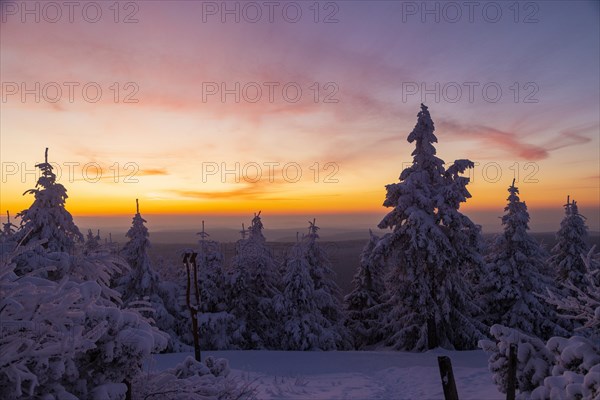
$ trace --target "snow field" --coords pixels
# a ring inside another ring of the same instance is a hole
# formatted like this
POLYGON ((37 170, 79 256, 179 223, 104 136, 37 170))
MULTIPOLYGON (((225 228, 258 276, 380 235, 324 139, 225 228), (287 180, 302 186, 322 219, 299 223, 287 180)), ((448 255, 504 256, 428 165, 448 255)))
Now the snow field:
MULTIPOLYGON (((492 376, 487 367, 487 355, 482 351, 450 351, 437 349, 423 353, 380 351, 337 351, 321 352, 267 351, 209 351, 201 353, 203 358, 209 356, 228 359, 232 376, 255 387, 258 399, 272 400, 279 399, 310 400, 363 400, 388 399, 392 400, 409 399, 413 400, 444 399, 436 357, 445 355, 451 358, 460 399, 487 400, 503 399, 504 395, 498 391, 492 380, 492 376)), ((155 354, 146 366, 146 370, 162 370, 173 367, 192 353, 155 354)))

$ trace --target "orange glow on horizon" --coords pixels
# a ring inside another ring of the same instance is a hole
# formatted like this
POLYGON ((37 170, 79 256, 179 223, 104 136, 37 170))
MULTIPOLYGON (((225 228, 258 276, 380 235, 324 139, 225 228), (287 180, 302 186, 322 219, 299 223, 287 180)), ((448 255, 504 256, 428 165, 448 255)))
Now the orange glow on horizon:
MULTIPOLYGON (((233 199, 157 199, 149 198, 139 195, 142 214, 181 215, 241 215, 260 210, 276 215, 367 213, 381 213, 387 210, 382 204, 385 198, 385 187, 378 192, 371 191, 347 193, 336 195, 304 194, 300 197, 290 193, 288 198, 282 197, 276 200, 246 199, 237 200, 233 199)), ((87 194, 75 195, 68 192, 69 196, 66 202, 67 211, 76 216, 108 216, 131 215, 135 212, 134 195, 130 198, 104 196, 101 201, 87 194)), ((599 208, 598 200, 592 191, 571 191, 567 193, 557 189, 551 194, 538 191, 525 185, 519 188, 521 200, 525 201, 529 208, 537 208, 562 210, 562 205, 567 194, 578 201, 580 208, 592 211, 599 208)), ((502 211, 506 203, 506 185, 498 185, 488 188, 469 188, 473 197, 461 205, 461 210, 484 211, 502 211)), ((3 196, 1 207, 3 211, 9 210, 12 216, 30 206, 34 199, 32 195, 11 197, 3 196)))

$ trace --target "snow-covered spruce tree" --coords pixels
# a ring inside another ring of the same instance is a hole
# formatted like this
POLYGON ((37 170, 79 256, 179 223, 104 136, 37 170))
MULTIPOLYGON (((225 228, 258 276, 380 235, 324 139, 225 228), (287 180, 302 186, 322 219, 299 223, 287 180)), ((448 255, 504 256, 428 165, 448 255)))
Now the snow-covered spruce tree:
POLYGON ((307 260, 307 250, 299 240, 292 248, 286 260, 286 272, 283 278, 283 293, 277 296, 275 303, 277 313, 283 326, 280 349, 285 350, 335 350, 339 337, 337 330, 322 314, 318 306, 313 280, 310 274, 310 266, 307 260))
POLYGON ((512 184, 508 189, 509 194, 508 201, 502 221, 504 232, 498 236, 486 257, 486 273, 479 290, 484 302, 484 321, 489 325, 498 324, 517 329, 527 334, 536 336, 545 340, 554 335, 564 335, 568 333, 557 323, 558 318, 552 307, 537 296, 536 293, 546 293, 546 288, 554 287, 552 278, 543 274, 546 256, 540 245, 528 234, 529 216, 525 202, 519 200, 519 189, 512 184))
POLYGON ((359 267, 353 278, 353 289, 344 299, 348 316, 346 324, 353 338, 355 349, 361 349, 367 346, 375 344, 382 340, 380 323, 385 285, 385 256, 382 250, 382 246, 377 246, 381 239, 370 230, 370 240, 362 250, 359 267))
POLYGON ((65 202, 68 197, 64 186, 56 182, 56 176, 53 172, 53 167, 48 161, 48 148, 45 149, 45 162, 35 165, 42 171, 34 189, 27 190, 24 194, 34 194, 35 200, 29 208, 16 215, 21 218, 20 228, 16 235, 16 241, 25 245, 30 241, 46 240, 42 246, 50 251, 56 251, 72 253, 76 244, 84 240, 83 236, 75 224, 71 215, 65 208, 65 202))
POLYGON ((318 227, 315 220, 309 222, 309 227, 308 234, 303 236, 302 241, 302 248, 309 266, 309 272, 314 285, 314 294, 316 303, 321 313, 329 322, 333 330, 332 334, 336 335, 336 345, 338 350, 348 349, 352 348, 352 339, 350 333, 345 325, 346 319, 342 299, 341 292, 335 280, 335 274, 332 268, 332 265, 326 250, 319 242, 318 227))
POLYGON ((588 284, 584 280, 584 276, 586 272, 586 267, 581 256, 587 254, 590 248, 588 237, 587 227, 585 223, 585 218, 579 213, 576 201, 571 202, 569 196, 565 205, 565 215, 561 223, 560 228, 556 235, 557 243, 551 251, 552 255, 549 259, 550 266, 556 275, 556 279, 558 283, 563 283, 570 282, 577 286, 588 284))
POLYGON ((129 273, 120 278, 117 289, 121 294, 124 305, 129 306, 141 301, 148 301, 155 312, 143 315, 155 321, 158 328, 169 333, 172 339, 169 343, 169 350, 173 349, 177 340, 173 327, 175 319, 166 308, 160 288, 160 279, 158 273, 154 270, 149 253, 150 244, 148 228, 145 226, 146 220, 142 218, 139 209, 139 202, 136 198, 136 210, 131 227, 125 235, 129 240, 123 247, 121 254, 130 267, 129 273))
POLYGON ((196 261, 198 268, 198 282, 200 294, 200 303, 198 319, 200 334, 200 342, 202 350, 214 350, 227 349, 231 348, 230 333, 235 328, 235 317, 228 312, 228 305, 226 281, 223 268, 223 262, 224 258, 218 242, 209 239, 209 234, 204 230, 204 220, 202 226, 202 231, 198 233, 200 237, 196 261))
POLYGON ((230 278, 230 312, 236 317, 237 327, 232 334, 233 345, 238 348, 245 349, 278 348, 280 329, 275 317, 273 301, 280 292, 280 278, 278 266, 274 259, 271 251, 262 232, 263 226, 259 213, 254 216, 248 231, 248 237, 238 241, 236 245, 236 254, 232 261, 232 272, 230 278))
POLYGON ((467 269, 481 262, 479 251, 479 228, 459 211, 460 204, 471 196, 466 188, 469 179, 458 175, 474 165, 470 160, 457 160, 448 169, 444 169, 444 162, 436 156, 434 126, 427 107, 422 104, 417 123, 407 140, 416 145, 413 155, 413 164, 401 172, 400 181, 386 186, 387 194, 384 206, 394 208, 379 224, 380 229, 390 228, 392 232, 386 239, 386 258, 391 270, 386 298, 390 310, 386 318, 384 332, 387 344, 398 350, 421 351, 439 346, 448 348, 465 349, 473 348, 483 336, 484 326, 472 317, 479 311, 472 301, 471 288, 464 282, 463 275, 467 269))

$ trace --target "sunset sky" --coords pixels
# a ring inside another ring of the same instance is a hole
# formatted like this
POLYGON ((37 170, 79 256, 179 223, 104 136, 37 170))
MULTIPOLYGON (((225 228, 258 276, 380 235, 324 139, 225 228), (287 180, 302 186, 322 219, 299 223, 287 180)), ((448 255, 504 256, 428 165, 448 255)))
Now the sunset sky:
POLYGON ((62 5, 45 7, 45 2, 3 2, 0 38, 2 95, 0 133, 2 173, 1 210, 14 214, 31 204, 33 196, 21 194, 35 185, 34 164, 43 161, 44 148, 49 147, 49 161, 57 163, 69 195, 67 207, 75 216, 123 216, 126 225, 139 197, 145 214, 248 215, 261 209, 264 215, 299 215, 303 218, 324 214, 384 214, 385 184, 396 182, 414 147, 405 139, 414 126, 421 101, 428 105, 436 127, 438 155, 448 163, 466 157, 477 163, 470 186, 472 196, 463 209, 486 229, 496 231, 511 181, 514 177, 531 211, 533 229, 556 230, 567 195, 577 200, 591 230, 599 231, 600 217, 600 10, 598 1, 500 2, 482 2, 474 10, 432 2, 422 11, 422 2, 365 1, 311 2, 276 2, 272 10, 260 2, 151 1, 147 2, 80 2, 72 11, 62 5), (100 167, 103 177, 94 180, 100 167), (103 94, 95 100, 98 87, 103 94))

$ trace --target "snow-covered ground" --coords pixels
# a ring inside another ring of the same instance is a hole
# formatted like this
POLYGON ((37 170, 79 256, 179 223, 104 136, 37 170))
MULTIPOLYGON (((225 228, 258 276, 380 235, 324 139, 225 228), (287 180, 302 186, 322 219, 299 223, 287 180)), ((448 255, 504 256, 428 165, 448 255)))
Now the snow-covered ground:
MULTIPOLYGON (((437 360, 437 356, 446 355, 451 358, 460 399, 489 400, 502 399, 506 396, 498 391, 487 368, 487 355, 482 351, 447 351, 439 349, 423 353, 412 353, 388 351, 311 352, 261 351, 220 351, 202 352, 202 358, 209 356, 228 359, 234 376, 256 387, 258 399, 299 399, 303 400, 332 399, 340 400, 401 399, 443 399, 443 394, 437 360)), ((173 367, 191 353, 172 353, 153 356, 149 368, 159 370, 173 367)))

